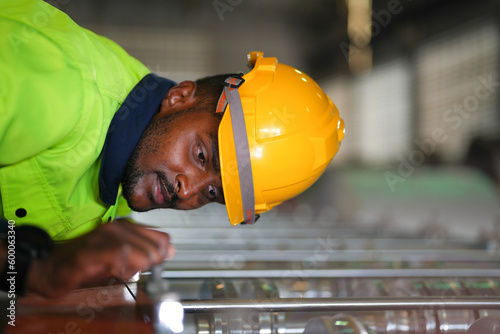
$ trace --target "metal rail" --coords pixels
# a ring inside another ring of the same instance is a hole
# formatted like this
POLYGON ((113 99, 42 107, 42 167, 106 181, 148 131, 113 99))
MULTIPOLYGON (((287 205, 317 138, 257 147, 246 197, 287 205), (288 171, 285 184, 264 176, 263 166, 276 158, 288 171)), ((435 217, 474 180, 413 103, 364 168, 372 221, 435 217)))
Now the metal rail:
POLYGON ((391 298, 335 298, 313 299, 309 298, 291 299, 253 299, 249 300, 231 299, 182 300, 182 303, 185 313, 221 313, 243 311, 270 312, 330 312, 363 311, 408 310, 461 310, 466 309, 470 310, 487 309, 500 309, 500 297, 462 297, 452 298, 426 297, 398 298, 393 297, 391 298))
MULTIPOLYGON (((350 261, 466 261, 489 262, 498 263, 498 255, 489 253, 483 250, 419 250, 344 250, 322 249, 318 248, 315 250, 258 250, 249 251, 235 250, 231 251, 230 257, 242 259, 246 262, 258 261, 261 262, 273 262, 312 261, 316 262, 339 261, 345 262, 350 261)), ((225 257, 229 256, 227 250, 206 250, 202 252, 191 250, 179 250, 175 257, 169 261, 172 263, 199 262, 209 262, 221 256, 225 257)))
MULTIPOLYGON (((303 226, 291 225, 289 221, 281 225, 273 223, 272 225, 262 224, 250 226, 240 226, 228 229, 225 224, 219 222, 216 227, 212 227, 203 225, 203 228, 197 227, 190 227, 185 225, 165 227, 150 227, 152 229, 168 233, 178 238, 192 238, 196 236, 200 238, 208 239, 212 238, 219 239, 224 235, 226 239, 237 238, 245 240, 252 240, 258 237, 283 239, 296 238, 301 239, 308 238, 335 239, 335 240, 367 238, 376 240, 389 238, 402 240, 407 239, 409 242, 414 241, 418 242, 423 240, 425 236, 416 232, 407 232, 395 231, 387 229, 382 231, 380 226, 371 227, 362 225, 352 225, 349 227, 342 226, 342 224, 317 226, 318 222, 311 222, 303 226)), ((444 237, 438 240, 444 243, 449 242, 473 245, 474 241, 470 239, 455 237, 444 237)))
MULTIPOLYGON (((500 277, 500 269, 396 269, 324 269, 310 270, 306 269, 274 270, 177 270, 166 270, 161 273, 162 278, 172 279, 187 278, 197 279, 204 278, 278 278, 282 279, 299 278, 322 278, 326 277, 333 278, 344 278, 346 277, 355 278, 364 277, 362 278, 401 277, 410 277, 414 278, 425 277, 452 277, 456 278, 463 277, 500 277)), ((141 274, 145 276, 150 275, 150 272, 145 272, 141 274)))

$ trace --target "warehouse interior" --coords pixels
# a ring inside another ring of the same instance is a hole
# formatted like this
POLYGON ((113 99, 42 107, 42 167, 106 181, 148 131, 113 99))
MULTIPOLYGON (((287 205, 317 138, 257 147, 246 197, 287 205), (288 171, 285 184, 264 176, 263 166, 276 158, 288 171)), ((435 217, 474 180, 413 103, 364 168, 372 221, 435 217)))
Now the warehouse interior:
MULTIPOLYGON (((323 88, 338 108, 347 129, 339 152, 315 186, 261 216, 255 225, 230 226, 224 206, 215 203, 190 212, 163 210, 132 214, 132 219, 169 233, 177 250, 176 256, 159 268, 141 274, 137 283, 130 283, 127 294, 143 295, 154 303, 151 311, 138 306, 136 310, 155 333, 399 333, 456 334, 500 333, 500 56, 500 2, 495 0, 273 0, 180 0, 54 0, 48 1, 65 12, 79 24, 118 43, 155 73, 176 81, 191 80, 218 73, 247 72, 246 54, 258 50, 310 75, 323 88), (180 313, 172 309, 165 316, 160 307, 167 302, 180 306, 180 313)), ((82 332, 97 332, 97 321, 82 322, 82 332)), ((26 316, 39 312, 50 319, 50 308, 38 312, 26 305, 26 316)), ((117 314, 117 322, 126 320, 117 314)))

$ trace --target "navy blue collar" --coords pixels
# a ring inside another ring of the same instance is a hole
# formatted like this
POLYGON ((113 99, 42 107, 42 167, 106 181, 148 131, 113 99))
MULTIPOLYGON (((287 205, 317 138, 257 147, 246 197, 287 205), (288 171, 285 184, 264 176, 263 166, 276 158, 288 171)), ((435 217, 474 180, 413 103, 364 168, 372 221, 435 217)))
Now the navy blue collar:
POLYGON ((110 205, 115 205, 121 181, 128 159, 132 154, 142 135, 147 126, 159 107, 168 90, 175 85, 175 82, 152 74, 148 74, 136 85, 128 95, 121 106, 115 114, 110 124, 103 149, 103 153, 99 176, 99 187, 100 197, 103 202, 110 205))

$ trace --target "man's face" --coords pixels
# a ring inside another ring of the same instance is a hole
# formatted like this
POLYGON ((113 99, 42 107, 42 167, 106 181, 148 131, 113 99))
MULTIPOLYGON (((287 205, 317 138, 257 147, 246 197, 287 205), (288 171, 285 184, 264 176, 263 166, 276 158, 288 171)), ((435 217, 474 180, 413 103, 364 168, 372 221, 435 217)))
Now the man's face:
POLYGON ((224 203, 219 163, 217 136, 219 119, 207 112, 181 112, 171 115, 155 115, 143 135, 128 163, 122 183, 124 196, 127 200, 130 207, 136 211, 145 211, 157 208, 172 208, 185 210, 198 208, 210 202, 224 203))

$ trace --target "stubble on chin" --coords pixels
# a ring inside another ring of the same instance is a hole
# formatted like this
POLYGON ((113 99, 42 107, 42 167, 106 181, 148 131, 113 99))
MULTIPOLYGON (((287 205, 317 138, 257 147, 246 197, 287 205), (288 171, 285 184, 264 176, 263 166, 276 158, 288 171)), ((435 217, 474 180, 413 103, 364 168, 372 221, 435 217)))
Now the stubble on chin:
MULTIPOLYGON (((122 193, 130 208, 135 211, 141 212, 150 210, 135 206, 133 199, 134 194, 139 182, 147 173, 140 167, 140 162, 148 157, 156 155, 160 148, 159 141, 158 139, 166 132, 168 123, 171 119, 171 117, 165 117, 155 120, 151 120, 128 161, 122 178, 122 193)), ((152 195, 148 194, 148 199, 151 203, 153 202, 152 195)))
POLYGON ((132 199, 134 195, 134 191, 139 181, 139 180, 146 174, 139 169, 137 162, 137 155, 135 150, 134 153, 129 160, 126 166, 122 180, 122 192, 123 196, 126 200, 128 205, 132 210, 137 211, 144 211, 144 210, 134 205, 134 203, 132 199))

